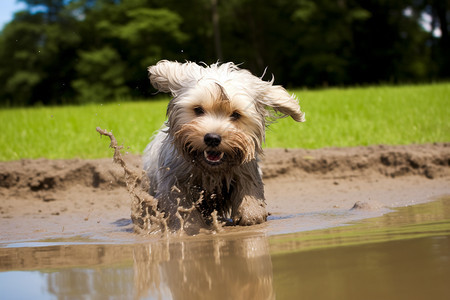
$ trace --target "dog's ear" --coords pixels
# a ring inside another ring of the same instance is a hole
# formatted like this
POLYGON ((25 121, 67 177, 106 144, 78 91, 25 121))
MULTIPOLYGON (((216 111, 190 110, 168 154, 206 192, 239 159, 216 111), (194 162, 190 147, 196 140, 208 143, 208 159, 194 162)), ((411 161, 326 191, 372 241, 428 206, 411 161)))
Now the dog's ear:
POLYGON ((158 90, 162 92, 170 92, 175 97, 181 89, 186 86, 189 86, 194 79, 201 76, 201 71, 202 67, 196 64, 191 62, 181 63, 164 60, 161 60, 155 65, 148 67, 150 81, 154 87, 158 90))
POLYGON ((266 90, 262 96, 262 102, 266 105, 272 108, 277 112, 279 112, 284 115, 291 116, 295 121, 300 122, 305 122, 305 113, 301 111, 300 107, 297 100, 293 95, 291 96, 282 86, 278 86, 270 85, 266 90))

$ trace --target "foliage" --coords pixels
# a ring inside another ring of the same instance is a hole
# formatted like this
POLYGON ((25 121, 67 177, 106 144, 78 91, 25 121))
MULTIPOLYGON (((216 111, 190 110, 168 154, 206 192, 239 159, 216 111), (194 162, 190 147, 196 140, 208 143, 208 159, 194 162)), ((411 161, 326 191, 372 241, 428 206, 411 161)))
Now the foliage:
POLYGON ((212 63, 218 60, 233 61, 257 74, 275 74, 276 82, 291 87, 345 86, 357 84, 425 82, 448 79, 450 75, 450 49, 448 16, 450 12, 448 1, 421 0, 339 0, 267 0, 184 0, 19 0, 27 4, 27 9, 16 14, 12 22, 6 25, 0 33, 0 106, 19 106, 41 104, 62 104, 111 101, 125 97, 138 99, 152 95, 153 91, 148 81, 146 68, 161 59, 212 63), (424 16, 430 17, 432 30, 440 29, 441 37, 423 29, 424 16))
MULTIPOLYGON (((378 87, 339 89, 329 89, 321 91, 295 90, 302 108, 306 113, 306 123, 297 123, 289 119, 282 119, 268 128, 266 140, 267 147, 300 148, 316 148, 336 146, 351 146, 381 144, 400 144, 446 142, 450 141, 450 125, 447 118, 450 113, 450 84, 443 84, 391 87, 386 86, 378 87)), ((44 157, 49 158, 87 158, 110 157, 109 140, 101 140, 94 128, 99 127, 113 131, 119 143, 125 146, 126 151, 141 154, 154 132, 160 128, 164 121, 168 98, 156 101, 138 102, 117 102, 106 104, 93 104, 77 106, 25 108, 12 108, 0 110, 0 118, 3 122, 0 137, 0 160, 44 157)))
POLYGON ((127 92, 124 79, 122 75, 126 72, 126 66, 120 59, 119 54, 113 49, 109 47, 105 47, 97 50, 87 51, 79 51, 80 60, 75 68, 79 78, 73 81, 73 87, 78 93, 79 103, 92 102, 102 102, 108 99, 112 99, 124 97, 127 92))

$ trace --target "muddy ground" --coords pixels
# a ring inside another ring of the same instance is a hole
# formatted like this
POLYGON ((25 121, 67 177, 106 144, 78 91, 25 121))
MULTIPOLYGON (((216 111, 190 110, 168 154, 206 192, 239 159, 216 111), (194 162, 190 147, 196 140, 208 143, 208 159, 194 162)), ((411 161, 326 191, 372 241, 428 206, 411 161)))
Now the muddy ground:
MULTIPOLYGON (((267 203, 273 218, 282 218, 287 215, 339 209, 349 210, 358 202, 357 209, 364 211, 372 211, 424 202, 445 195, 450 195, 450 143, 400 146, 380 146, 345 148, 330 148, 313 150, 293 149, 266 149, 262 162, 267 203)), ((105 232, 117 231, 112 228, 129 225, 130 201, 125 185, 122 169, 113 163, 111 158, 93 160, 53 160, 43 159, 0 162, 0 243, 87 235, 97 231, 105 239, 105 232)), ((131 166, 140 169, 140 156, 128 154, 125 158, 131 166)), ((287 231, 293 232, 302 228, 288 228, 287 231)), ((119 234, 129 235, 129 231, 125 230, 119 234)))

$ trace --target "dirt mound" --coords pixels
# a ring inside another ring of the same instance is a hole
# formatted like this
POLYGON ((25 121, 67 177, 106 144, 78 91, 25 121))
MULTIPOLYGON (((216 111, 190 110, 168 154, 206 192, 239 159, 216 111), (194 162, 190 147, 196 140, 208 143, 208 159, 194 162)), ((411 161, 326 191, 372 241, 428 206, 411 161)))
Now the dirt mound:
MULTIPOLYGON (((329 148, 313 150, 295 149, 266 149, 262 162, 263 173, 266 180, 282 176, 304 176, 313 175, 317 177, 340 177, 338 178, 379 175, 393 177, 412 175, 424 176, 431 179, 450 175, 450 143, 398 146, 380 146, 345 148, 329 148)), ((31 195, 41 195, 53 191, 63 190, 77 186, 87 187, 102 190, 111 190, 117 188, 123 188, 125 184, 122 168, 113 163, 112 159, 85 160, 78 159, 68 160, 53 160, 43 159, 0 162, 0 196, 6 193, 27 198, 31 195)), ((139 155, 126 155, 127 163, 133 167, 140 168, 141 163, 139 155)))
POLYGON ((431 179, 448 175, 450 163, 450 143, 398 146, 388 146, 382 145, 378 146, 346 148, 329 148, 314 150, 292 149, 267 149, 263 162, 264 178, 270 178, 301 174, 330 175, 342 177, 349 176, 353 177, 357 176, 380 175, 395 177, 409 175, 420 175, 431 179))
MULTIPOLYGON (((75 185, 79 185, 103 189, 109 189, 121 186, 125 186, 123 175, 123 170, 119 167, 114 165, 112 159, 83 160, 79 159, 67 160, 51 160, 45 159, 29 160, 25 160, 6 162, 0 162, 0 188, 34 191, 41 191, 57 189, 64 189, 75 185)), ((128 156, 127 159, 132 166, 140 168, 140 156, 128 156)))

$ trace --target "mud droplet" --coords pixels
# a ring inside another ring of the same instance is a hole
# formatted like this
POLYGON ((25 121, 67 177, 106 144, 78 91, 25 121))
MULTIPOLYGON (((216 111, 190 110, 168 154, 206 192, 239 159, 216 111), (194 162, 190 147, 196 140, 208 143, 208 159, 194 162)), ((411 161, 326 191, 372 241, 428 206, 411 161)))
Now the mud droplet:
MULTIPOLYGON (((166 236, 171 233, 177 235, 192 234, 196 234, 204 230, 214 233, 220 231, 224 224, 219 221, 216 210, 211 215, 210 224, 207 225, 202 218, 198 208, 202 201, 202 197, 196 202, 189 207, 185 207, 181 203, 184 198, 180 199, 174 215, 166 214, 158 209, 158 200, 149 194, 150 183, 147 174, 141 169, 136 170, 130 168, 122 156, 121 151, 124 147, 118 145, 117 141, 112 133, 97 127, 96 130, 102 135, 108 136, 111 140, 110 147, 114 149, 113 161, 123 167, 126 186, 128 192, 132 200, 131 211, 131 219, 134 225, 134 232, 144 234, 162 234, 166 236)), ((173 186, 171 192, 182 193, 178 187, 173 186)), ((185 197, 181 194, 180 197, 185 197)))

